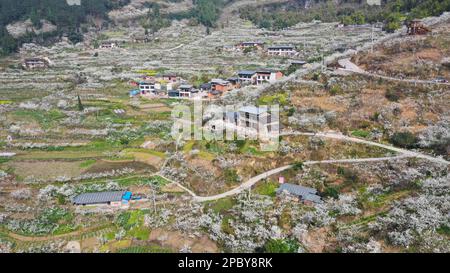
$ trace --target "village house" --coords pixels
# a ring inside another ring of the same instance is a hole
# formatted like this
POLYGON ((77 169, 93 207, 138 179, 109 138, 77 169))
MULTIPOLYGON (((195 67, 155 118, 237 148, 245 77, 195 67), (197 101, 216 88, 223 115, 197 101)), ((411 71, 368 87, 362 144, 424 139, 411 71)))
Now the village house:
POLYGON ((242 42, 238 44, 235 47, 240 50, 244 50, 248 48, 256 48, 258 50, 262 50, 264 47, 264 43, 262 42, 242 42))
POLYGON ((277 195, 286 194, 295 198, 299 201, 304 203, 307 204, 318 204, 322 203, 321 197, 318 194, 317 190, 312 188, 302 186, 293 184, 285 183, 283 183, 277 190, 277 195))
POLYGON ((156 85, 154 81, 144 81, 139 83, 139 89, 142 95, 152 93, 156 94, 156 85))
POLYGON ((296 68, 302 67, 308 63, 306 61, 302 61, 300 60, 298 61, 291 61, 290 65, 293 66, 298 67, 296 68))
POLYGON ((430 31, 431 33, 431 29, 427 27, 423 24, 421 20, 415 19, 407 23, 407 34, 410 35, 424 35, 429 33, 430 31))
POLYGON ((263 70, 261 70, 256 72, 256 84, 259 85, 267 83, 273 83, 275 82, 283 77, 283 73, 279 71, 263 70))
POLYGON ((180 97, 180 93, 179 90, 172 90, 168 91, 168 97, 171 98, 176 98, 180 97))
POLYGON ((269 133, 279 126, 277 121, 272 121, 272 115, 269 113, 267 108, 261 107, 250 106, 246 106, 239 109, 238 114, 239 118, 238 119, 238 126, 242 128, 248 129, 257 133, 269 133))
POLYGON ((238 75, 239 81, 243 84, 255 84, 256 82, 256 71, 242 70, 237 73, 238 75))
POLYGON ((159 76, 160 80, 161 80, 169 82, 175 83, 179 81, 179 77, 177 75, 173 74, 164 74, 159 76))
POLYGON ((87 193, 81 194, 73 198, 73 204, 78 206, 95 205, 108 205, 113 207, 128 206, 130 201, 132 198, 132 193, 128 191, 109 191, 107 192, 99 192, 87 193))
POLYGON ((141 92, 139 89, 133 89, 135 90, 131 90, 129 93, 129 96, 132 97, 139 95, 141 92))
POLYGON ((294 46, 288 45, 278 45, 276 46, 272 46, 268 47, 267 52, 268 55, 273 56, 293 56, 297 54, 297 52, 294 46))
POLYGON ((119 47, 117 46, 119 45, 115 42, 109 41, 104 41, 106 42, 102 42, 100 46, 101 49, 111 49, 119 47))
POLYGON ((234 46, 229 45, 225 45, 221 47, 217 47, 216 50, 218 51, 222 50, 228 52, 232 52, 236 50, 236 47, 234 46))
POLYGON ((46 58, 28 58, 23 61, 22 66, 26 69, 32 70, 33 69, 37 69, 46 68, 50 66, 50 61, 46 58))
POLYGON ((195 90, 192 85, 188 84, 183 84, 179 86, 179 90, 178 90, 180 99, 181 98, 191 98, 198 94, 198 90, 195 90))
POLYGON ((241 84, 240 83, 240 79, 237 77, 230 77, 232 78, 228 78, 227 80, 231 85, 232 89, 240 88, 241 84))
POLYGON ((226 92, 232 89, 232 86, 230 82, 226 80, 220 79, 213 79, 210 81, 211 85, 211 90, 214 91, 218 91, 222 93, 226 92))

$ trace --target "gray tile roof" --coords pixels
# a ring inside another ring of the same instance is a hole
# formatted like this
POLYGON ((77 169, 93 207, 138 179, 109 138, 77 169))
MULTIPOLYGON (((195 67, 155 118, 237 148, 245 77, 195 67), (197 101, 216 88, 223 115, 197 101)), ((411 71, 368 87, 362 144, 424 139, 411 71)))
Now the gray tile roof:
POLYGON ((279 45, 277 46, 271 46, 267 48, 269 49, 294 49, 294 46, 290 45, 279 45))
POLYGON ((78 205, 89 204, 98 204, 112 202, 116 202, 121 201, 123 196, 125 193, 125 191, 111 191, 107 192, 101 192, 87 193, 81 194, 73 198, 73 203, 78 205))
POLYGON ((238 75, 253 75, 257 72, 256 71, 246 70, 241 70, 243 71, 238 71, 238 75))
POLYGON ((287 183, 283 183, 277 190, 278 195, 279 194, 283 192, 287 192, 290 194, 300 197, 302 200, 311 201, 315 203, 320 203, 322 202, 321 198, 317 194, 317 190, 313 188, 306 187, 287 183))

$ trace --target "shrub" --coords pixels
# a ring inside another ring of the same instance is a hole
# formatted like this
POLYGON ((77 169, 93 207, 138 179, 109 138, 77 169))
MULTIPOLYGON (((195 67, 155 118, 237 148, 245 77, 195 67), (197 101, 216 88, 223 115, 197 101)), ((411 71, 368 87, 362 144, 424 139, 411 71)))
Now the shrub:
POLYGON ((388 89, 385 94, 385 96, 389 101, 396 102, 401 98, 401 94, 399 90, 392 89, 388 89))
POLYGON ((390 139, 390 142, 396 146, 398 146, 404 148, 413 148, 417 147, 417 143, 418 141, 415 135, 414 135, 410 132, 396 132, 398 133, 394 133, 390 139))
POLYGON ((331 88, 329 90, 330 95, 334 96, 335 95, 340 94, 338 93, 342 93, 342 89, 340 85, 334 84, 336 85, 331 86, 331 88))
POLYGON ((299 245, 296 241, 292 240, 274 239, 269 239, 264 246, 264 252, 269 253, 296 253, 299 247, 299 245))
POLYGON ((303 170, 304 163, 301 161, 298 161, 294 162, 292 169, 295 171, 299 171, 303 170))
POLYGON ((357 183, 359 179, 357 173, 349 169, 347 169, 343 167, 338 167, 337 172, 340 175, 344 178, 346 182, 357 183))

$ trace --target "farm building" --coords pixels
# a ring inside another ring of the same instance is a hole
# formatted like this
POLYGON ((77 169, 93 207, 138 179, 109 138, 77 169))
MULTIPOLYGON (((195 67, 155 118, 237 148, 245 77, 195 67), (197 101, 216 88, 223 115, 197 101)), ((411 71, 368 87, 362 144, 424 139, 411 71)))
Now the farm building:
POLYGON ((127 191, 111 191, 107 192, 99 192, 87 193, 81 194, 73 198, 73 205, 98 205, 102 204, 106 205, 115 206, 127 205, 132 198, 132 193, 127 191))
POLYGON ((151 38, 148 36, 144 34, 134 34, 136 35, 132 35, 133 42, 136 43, 147 43, 151 41, 151 38))
POLYGON ((119 47, 117 46, 119 45, 115 42, 109 41, 104 41, 106 42, 102 42, 100 46, 101 49, 111 49, 119 47))
POLYGON ((177 90, 172 90, 168 91, 168 97, 175 98, 181 97, 180 96, 180 92, 177 90))
POLYGON ((183 84, 179 86, 179 97, 186 98, 190 98, 194 96, 194 95, 198 93, 198 90, 195 90, 192 85, 188 84, 183 84))
POLYGON ((285 183, 283 183, 277 190, 277 194, 280 194, 285 193, 292 196, 296 198, 300 201, 309 204, 313 203, 317 204, 322 203, 321 197, 317 194, 317 190, 312 188, 302 186, 293 184, 285 183))
POLYGON ((28 58, 23 61, 22 66, 26 69, 33 69, 46 68, 50 66, 50 61, 46 58, 28 58))
POLYGON ((255 48, 259 50, 262 50, 264 46, 264 43, 262 42, 242 42, 236 45, 237 50, 238 49, 243 50, 247 48, 255 48))
POLYGON ((226 92, 232 89, 232 86, 230 82, 222 79, 212 79, 210 83, 211 83, 211 89, 215 91, 224 92, 226 92))
POLYGON ((259 85, 266 83, 273 83, 283 77, 283 73, 279 71, 263 70, 261 70, 256 72, 256 84, 259 85))
POLYGON ((139 89, 141 93, 141 94, 154 93, 156 92, 156 87, 155 82, 149 81, 139 82, 139 89))
POLYGON ((407 24, 407 34, 410 35, 424 35, 432 31, 427 27, 419 20, 413 20, 408 23, 407 24))
POLYGON ((129 93, 130 97, 132 97, 136 96, 140 94, 140 90, 136 89, 135 90, 131 90, 129 93))
POLYGON ((180 80, 178 76, 174 74, 162 74, 164 75, 160 75, 157 77, 164 81, 175 83, 179 81, 180 80))
POLYGON ((243 83, 248 84, 252 84, 256 83, 256 71, 242 70, 237 73, 240 81, 243 83))
POLYGON ((275 56, 293 56, 297 54, 297 51, 296 51, 294 46, 288 45, 277 45, 279 46, 274 46, 268 47, 267 52, 268 55, 275 56))
POLYGON ((229 81, 232 86, 232 89, 239 88, 240 86, 240 81, 238 77, 230 77, 232 78, 228 78, 227 81, 229 81))
POLYGON ((203 91, 210 91, 212 87, 212 84, 210 83, 204 83, 200 85, 200 90, 203 91))
POLYGON ((238 125, 242 128, 253 130, 256 132, 272 132, 273 129, 278 128, 278 121, 272 121, 272 116, 265 107, 246 106, 239 109, 238 113, 239 117, 238 121, 238 125))

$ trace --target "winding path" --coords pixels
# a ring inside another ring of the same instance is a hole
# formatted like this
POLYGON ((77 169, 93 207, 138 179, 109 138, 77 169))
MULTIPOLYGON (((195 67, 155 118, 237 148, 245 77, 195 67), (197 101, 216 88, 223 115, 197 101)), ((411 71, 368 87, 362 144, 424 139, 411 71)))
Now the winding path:
MULTIPOLYGON (((438 164, 450 165, 450 162, 443 159, 430 156, 422 153, 399 148, 393 146, 370 141, 335 133, 318 133, 296 132, 285 132, 280 135, 283 136, 296 135, 309 136, 334 139, 356 143, 359 143, 382 148, 399 153, 400 155, 396 156, 376 158, 348 159, 334 160, 335 159, 319 161, 307 161, 302 164, 306 165, 324 164, 347 163, 353 163, 374 162, 394 160, 405 158, 413 157, 425 159, 438 164)), ((239 186, 229 191, 217 195, 204 197, 198 196, 193 192, 183 187, 193 198, 194 201, 199 202, 203 202, 212 201, 238 194, 245 190, 250 188, 259 181, 267 178, 272 175, 282 172, 293 167, 293 165, 286 165, 266 172, 251 178, 239 186)), ((175 182, 179 185, 181 184, 175 182)))
POLYGON ((428 84, 441 85, 450 86, 450 83, 437 82, 435 81, 430 80, 408 79, 403 79, 386 76, 372 73, 364 70, 352 62, 349 58, 345 58, 338 61, 339 65, 345 68, 339 69, 343 71, 348 71, 354 73, 365 75, 372 77, 376 77, 387 80, 392 81, 397 81, 418 84, 428 84))

